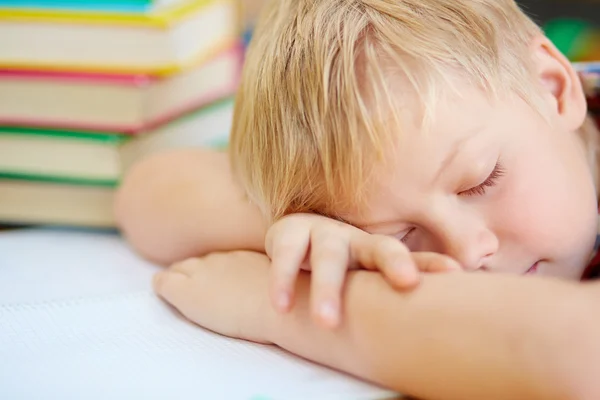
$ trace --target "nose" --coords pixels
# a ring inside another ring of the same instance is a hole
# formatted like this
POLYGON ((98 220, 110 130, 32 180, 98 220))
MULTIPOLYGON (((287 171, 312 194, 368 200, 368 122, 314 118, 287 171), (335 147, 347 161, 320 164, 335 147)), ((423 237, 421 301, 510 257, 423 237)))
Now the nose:
POLYGON ((443 248, 443 253, 448 255, 460 263, 465 270, 470 271, 474 271, 482 268, 489 259, 498 251, 499 243, 497 236, 479 219, 475 218, 458 218, 444 224, 440 234, 440 241, 443 248))

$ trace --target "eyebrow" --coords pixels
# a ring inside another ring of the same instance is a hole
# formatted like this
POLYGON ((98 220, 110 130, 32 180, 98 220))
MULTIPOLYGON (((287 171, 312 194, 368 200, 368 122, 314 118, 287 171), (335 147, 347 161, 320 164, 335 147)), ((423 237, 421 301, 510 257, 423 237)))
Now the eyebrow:
MULTIPOLYGON (((469 134, 454 142, 450 151, 443 160, 439 168, 434 177, 433 182, 434 183, 438 182, 444 172, 452 163, 455 159, 461 152, 461 148, 469 141, 473 139, 476 136, 472 134, 469 134)), ((472 133, 480 130, 479 128, 469 131, 472 133)))

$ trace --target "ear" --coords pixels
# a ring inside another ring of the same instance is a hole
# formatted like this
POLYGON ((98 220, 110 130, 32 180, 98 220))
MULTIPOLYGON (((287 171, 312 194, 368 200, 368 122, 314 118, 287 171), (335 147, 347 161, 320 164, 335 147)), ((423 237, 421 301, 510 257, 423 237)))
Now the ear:
POLYGON ((548 102, 559 123, 566 129, 570 131, 578 130, 584 122, 587 114, 587 104, 581 81, 570 62, 547 37, 540 35, 534 38, 532 42, 532 51, 535 69, 544 91, 544 97, 548 102))

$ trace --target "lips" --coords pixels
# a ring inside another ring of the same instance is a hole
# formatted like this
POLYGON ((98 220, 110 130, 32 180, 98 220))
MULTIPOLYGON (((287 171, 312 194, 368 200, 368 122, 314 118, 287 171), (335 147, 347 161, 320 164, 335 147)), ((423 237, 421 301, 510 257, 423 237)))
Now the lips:
POLYGON ((539 263, 539 261, 538 261, 528 269, 525 273, 525 275, 534 274, 538 271, 539 263))

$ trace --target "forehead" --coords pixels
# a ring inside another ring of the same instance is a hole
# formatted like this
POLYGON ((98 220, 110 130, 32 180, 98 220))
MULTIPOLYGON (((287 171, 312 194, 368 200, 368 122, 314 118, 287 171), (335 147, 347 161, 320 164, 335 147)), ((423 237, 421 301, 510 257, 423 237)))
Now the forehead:
MULTIPOLYGON (((393 134, 390 138, 391 142, 387 148, 389 153, 386 161, 393 160, 393 164, 402 159, 409 164, 415 161, 421 161, 429 156, 429 161, 434 164, 438 157, 430 157, 446 152, 457 143, 477 134, 487 126, 498 123, 513 105, 513 99, 493 99, 483 91, 468 85, 463 85, 461 90, 439 90, 436 97, 429 102, 410 88, 400 83, 396 83, 392 86, 394 98, 390 107, 386 107, 384 114, 387 129, 393 130, 393 134)), ((378 166, 380 170, 392 167, 389 163, 385 161, 378 166)), ((520 115, 513 115, 515 119, 520 115)))
POLYGON ((478 155, 487 154, 493 146, 497 146, 500 141, 522 137, 516 132, 520 129, 534 129, 538 119, 530 117, 535 114, 524 101, 511 97, 493 99, 482 91, 465 85, 461 93, 449 91, 438 97, 428 122, 426 107, 414 93, 395 91, 397 109, 386 111, 390 114, 395 111, 399 118, 389 117, 389 126, 394 132, 393 141, 387 148, 386 158, 374 166, 365 189, 365 195, 362 202, 351 209, 340 210, 343 219, 357 225, 366 225, 378 211, 374 207, 391 202, 402 204, 410 204, 417 197, 416 193, 425 193, 445 162, 455 152, 467 156, 459 158, 477 159, 478 155))
POLYGON ((469 126, 474 119, 483 112, 488 112, 499 95, 488 92, 465 77, 461 73, 449 68, 444 71, 429 74, 422 71, 409 76, 397 70, 388 59, 384 76, 372 79, 368 76, 359 76, 365 101, 370 111, 368 118, 382 120, 382 129, 393 129, 395 134, 391 137, 398 143, 402 139, 414 137, 414 133, 436 133, 440 131, 461 130, 469 126))

